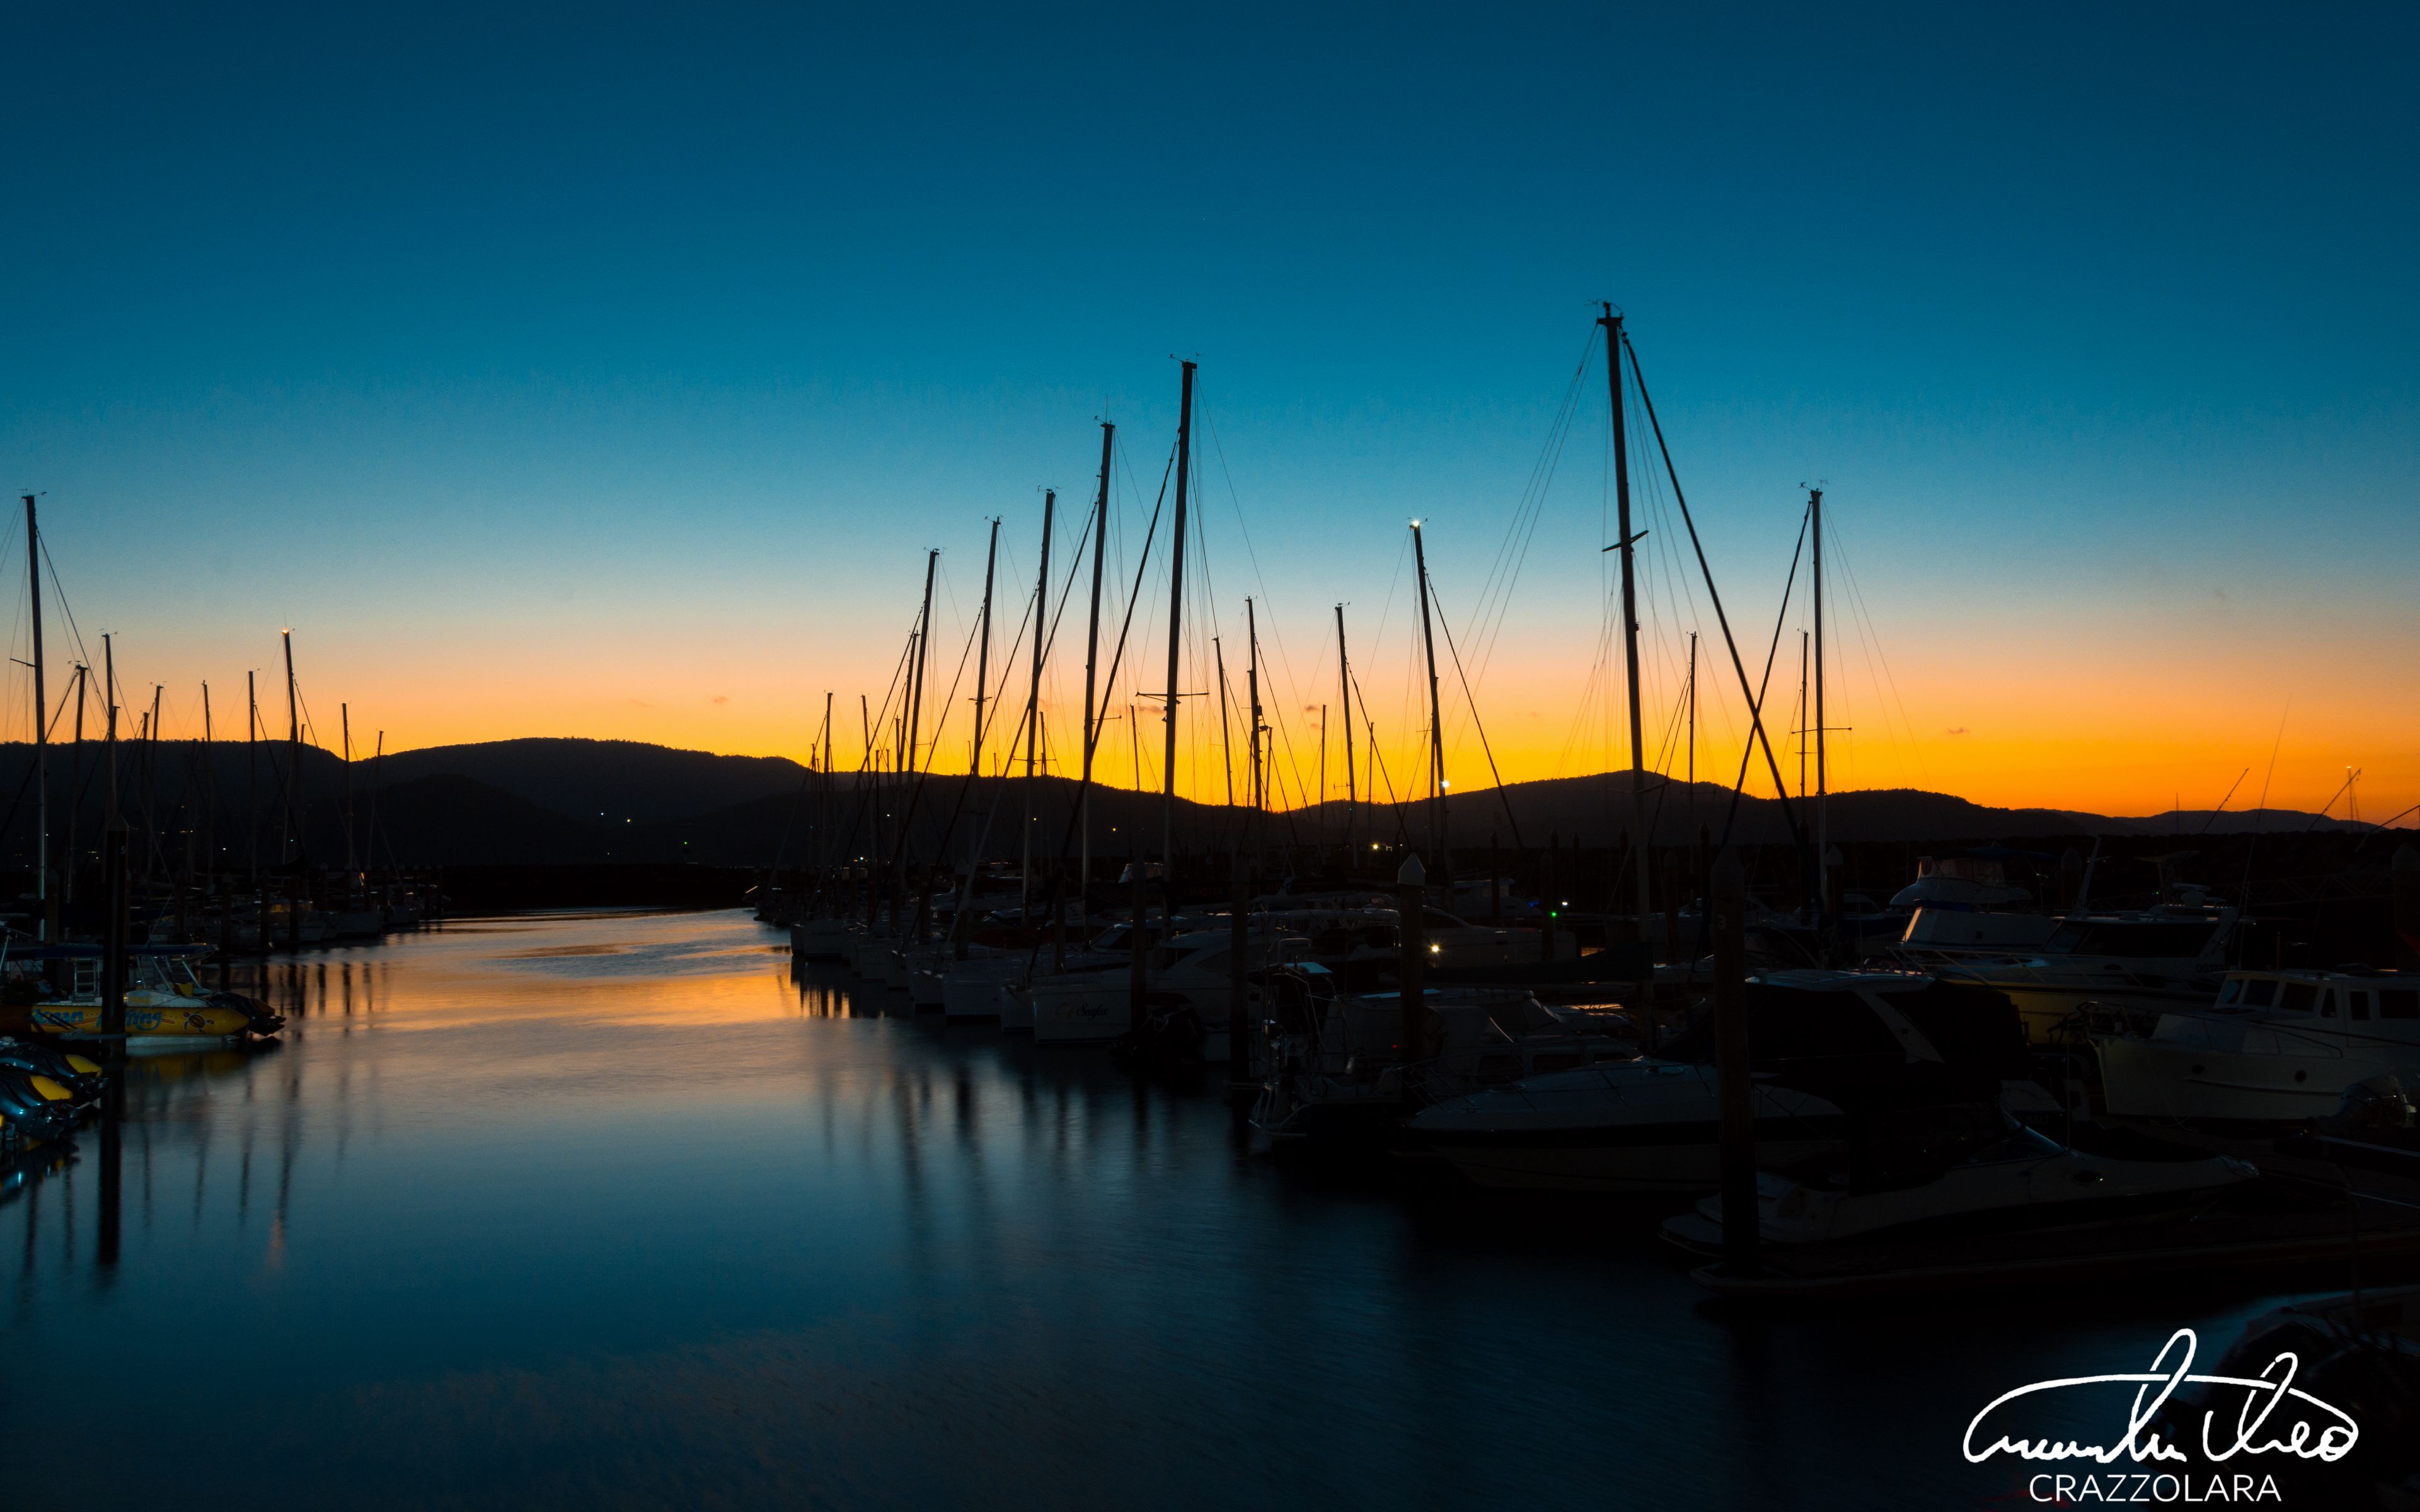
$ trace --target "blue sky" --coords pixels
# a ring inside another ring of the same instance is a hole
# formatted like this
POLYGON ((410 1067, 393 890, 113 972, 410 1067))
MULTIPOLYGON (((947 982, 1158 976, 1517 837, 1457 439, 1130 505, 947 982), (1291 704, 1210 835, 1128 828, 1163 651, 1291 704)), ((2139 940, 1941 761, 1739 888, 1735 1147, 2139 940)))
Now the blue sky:
MULTIPOLYGON (((2020 750, 2068 739, 2040 691, 2043 657, 2181 641, 2209 649, 2161 673, 2210 712, 2177 760, 2234 773, 2230 727, 2273 731, 2279 698, 2325 664, 2342 682, 2307 694, 2311 740, 2420 784, 2414 724, 2362 713, 2364 685, 2412 702, 2414 435, 2415 13, 2407 8, 1382 8, 1144 14, 1130 9, 241 8, 223 13, 90 7, 13 12, 0 323, 0 482, 45 490, 52 543, 81 621, 122 633, 130 682, 239 681, 294 624, 319 696, 393 711, 400 744, 516 733, 613 733, 746 750, 797 748, 796 709, 886 676, 925 546, 948 549, 954 588, 978 583, 984 518, 1005 513, 1025 552, 1039 486, 1089 494, 1100 415, 1121 422, 1147 492, 1174 419, 1174 354, 1197 356, 1233 505, 1306 685, 1330 602, 1384 600, 1407 515, 1430 517, 1440 586, 1484 571, 1604 297, 1624 307, 1727 588, 1769 625, 1805 480, 1825 479, 1881 639, 1941 703, 1909 736, 2006 715, 2020 750)), ((1524 708, 1582 675, 1596 629, 1602 414, 1577 432, 1498 677, 1524 708)), ((2077 759, 2042 775, 2091 795, 2166 789, 2077 759)), ((2133 683, 2086 666, 2076 684, 2133 708, 2133 683)))

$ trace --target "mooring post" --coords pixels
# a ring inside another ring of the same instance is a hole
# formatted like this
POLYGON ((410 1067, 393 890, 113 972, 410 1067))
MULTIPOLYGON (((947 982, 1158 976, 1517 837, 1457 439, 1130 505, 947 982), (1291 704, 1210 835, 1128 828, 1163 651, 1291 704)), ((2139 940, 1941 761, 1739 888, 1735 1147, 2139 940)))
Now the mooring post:
POLYGON ((1714 922, 1714 983, 1721 1123, 1720 1174, 1725 1270, 1734 1275, 1753 1274, 1758 1269, 1759 1229, 1753 1090, 1746 1021, 1745 929, 1746 897, 1744 872, 1735 852, 1726 849, 1715 863, 1711 890, 1714 922))
POLYGON ((1403 1096, 1407 1105, 1413 1101, 1412 1064, 1421 1057, 1425 1035, 1423 974, 1426 948, 1424 935, 1425 870, 1417 853, 1408 856, 1398 872, 1400 1026, 1399 1044, 1403 1096))

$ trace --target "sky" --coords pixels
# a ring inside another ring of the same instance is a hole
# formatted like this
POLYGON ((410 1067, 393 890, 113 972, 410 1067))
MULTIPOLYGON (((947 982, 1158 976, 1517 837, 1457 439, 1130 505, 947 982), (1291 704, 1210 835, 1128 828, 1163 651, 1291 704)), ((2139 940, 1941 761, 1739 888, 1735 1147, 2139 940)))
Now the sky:
MULTIPOLYGON (((1649 764, 1736 780, 1754 682, 1794 788, 1800 630, 1813 630, 1807 563, 1791 571, 1808 484, 1825 490, 1826 765, 1833 787, 1923 786, 1987 802, 2140 813, 2216 804, 2347 809, 2376 820, 2420 800, 2420 405, 2412 374, 2420 101, 2404 76, 2420 22, 2409 7, 1642 8, 14 8, 0 22, 12 83, 0 162, 0 484, 35 492, 72 633, 50 604, 51 699, 110 631, 129 707, 161 696, 164 733, 240 733, 245 671, 281 694, 278 631, 289 626, 314 739, 398 748, 523 735, 587 735, 804 758, 833 694, 835 761, 860 763, 940 549, 921 733, 942 769, 971 760, 971 666, 990 520, 1001 520, 987 766, 1002 761, 1025 696, 1044 489, 1059 490, 1040 760, 1076 769, 1090 561, 1072 558, 1096 488, 1101 420, 1118 425, 1102 664, 1140 583, 1099 750, 1109 779, 1157 785, 1168 634, 1167 528, 1135 574, 1176 427, 1179 357, 1200 363, 1177 781, 1198 797, 1249 776, 1218 741, 1218 657, 1236 705, 1249 679, 1244 598, 1254 598, 1278 801, 1344 789, 1334 605, 1346 606, 1358 783, 1418 791, 1428 712, 1406 522, 1421 519, 1436 618, 1448 779, 1456 787, 1626 766, 1607 399, 1596 301, 1621 309, 1739 653, 1735 667, 1651 434, 1630 436, 1649 764), (1696 741, 1685 697, 1689 634, 1700 636, 1696 741)), ((1 731, 31 730, 27 672, 12 665, 1 731)), ((19 586, 12 656, 30 656, 19 586)), ((0 570, 23 579, 22 530, 0 570)))

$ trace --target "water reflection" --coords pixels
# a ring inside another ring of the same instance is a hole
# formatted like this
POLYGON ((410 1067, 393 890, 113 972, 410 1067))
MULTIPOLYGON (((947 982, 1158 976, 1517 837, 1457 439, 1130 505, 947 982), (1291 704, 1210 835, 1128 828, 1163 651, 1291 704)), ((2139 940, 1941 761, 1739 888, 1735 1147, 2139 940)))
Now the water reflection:
POLYGON ((76 1464, 79 1498, 111 1505, 1125 1505, 1180 1508, 1314 1504, 1740 1506, 1973 1504, 2007 1489, 1955 1459, 1963 1412, 2014 1382, 2142 1357, 2174 1325, 2223 1329, 2250 1305, 2088 1314, 2046 1331, 2018 1305, 1899 1319, 1725 1319, 1647 1242, 1647 1221, 1595 1206, 1408 1199, 1388 1180, 1295 1171, 1254 1153, 1222 1101, 1124 1077, 1096 1051, 1045 1053, 991 1026, 951 1026, 836 971, 793 968, 776 935, 738 915, 572 915, 457 923, 381 947, 229 967, 230 986, 267 996, 290 1026, 279 1045, 137 1059, 127 1072, 114 1158, 98 1132, 0 1173, 0 1252, 14 1261, 4 1327, 23 1369, 0 1373, 0 1457, 76 1464), (210 1412, 147 1415, 141 1454, 127 1454, 109 1415, 73 1410, 133 1383, 157 1400, 271 1403, 233 1434, 210 1412))

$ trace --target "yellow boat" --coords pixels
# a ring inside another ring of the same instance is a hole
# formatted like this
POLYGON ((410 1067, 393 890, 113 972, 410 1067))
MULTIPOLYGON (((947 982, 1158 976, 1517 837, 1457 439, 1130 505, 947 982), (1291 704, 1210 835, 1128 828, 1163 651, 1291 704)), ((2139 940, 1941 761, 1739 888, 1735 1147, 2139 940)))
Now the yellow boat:
MULTIPOLYGON (((285 1021, 255 999, 205 988, 192 969, 203 948, 133 947, 128 953, 129 980, 124 1004, 129 1051, 190 1049, 279 1032, 285 1021)), ((12 960, 56 955, 73 965, 70 992, 29 1005, 29 1021, 34 1030, 69 1039, 94 1039, 101 1033, 102 1006, 100 986, 101 953, 96 947, 60 946, 13 953, 12 960)))

